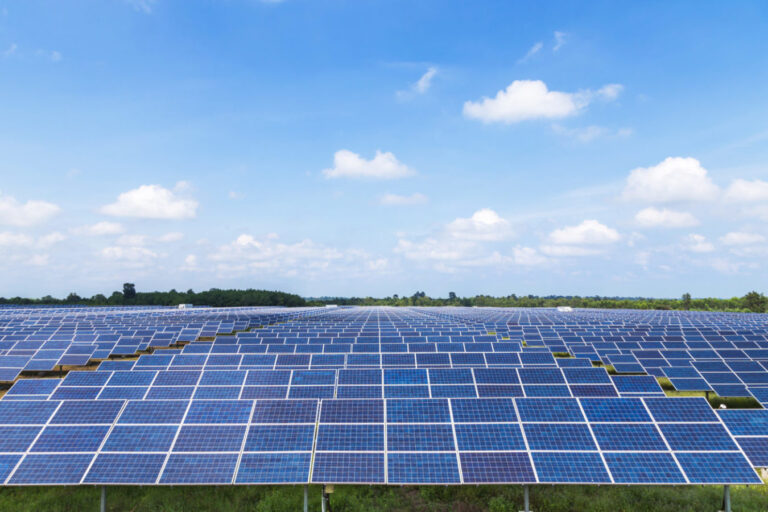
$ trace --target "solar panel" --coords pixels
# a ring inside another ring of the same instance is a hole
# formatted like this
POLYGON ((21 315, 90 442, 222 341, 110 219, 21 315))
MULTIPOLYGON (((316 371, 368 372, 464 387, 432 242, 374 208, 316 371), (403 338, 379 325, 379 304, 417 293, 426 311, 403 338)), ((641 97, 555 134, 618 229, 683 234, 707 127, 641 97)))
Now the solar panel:
POLYGON ((608 452, 604 454, 606 463, 616 483, 635 484, 663 483, 674 484, 680 484, 685 483, 685 479, 671 454, 667 453, 646 452, 636 453, 629 452, 613 453, 608 452))
POLYGON ((611 481, 602 459, 598 453, 571 452, 567 453, 549 452, 532 452, 532 457, 540 482, 559 483, 610 483, 611 481))
POLYGON ((461 452, 460 459, 464 483, 535 483, 536 479, 530 459, 526 452, 512 452, 484 453, 461 452))
POLYGON ((384 453, 334 452, 317 452, 315 456, 312 474, 312 481, 316 483, 384 483, 384 453))
POLYGON ((461 478, 459 473, 456 453, 389 453, 387 462, 388 474, 388 482, 395 484, 399 483, 420 484, 451 484, 460 483, 461 478))

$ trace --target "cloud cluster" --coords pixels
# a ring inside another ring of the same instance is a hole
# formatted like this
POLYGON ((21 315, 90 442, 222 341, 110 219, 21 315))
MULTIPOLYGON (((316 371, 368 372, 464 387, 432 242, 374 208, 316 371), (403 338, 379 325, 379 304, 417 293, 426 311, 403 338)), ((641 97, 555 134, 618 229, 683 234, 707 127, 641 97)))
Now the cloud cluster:
POLYGON ((385 180, 403 178, 413 175, 414 171, 398 160, 392 152, 382 152, 377 150, 373 159, 367 160, 359 155, 343 148, 334 154, 334 167, 321 171, 325 177, 331 179, 342 178, 365 179, 381 179, 385 180))
POLYGON ((0 193, 0 224, 21 227, 26 227, 36 225, 45 222, 58 213, 61 208, 57 205, 49 202, 38 200, 29 200, 23 203, 19 202, 13 197, 0 193))
POLYGON ((585 90, 573 93, 549 90, 546 84, 540 80, 515 80, 505 89, 498 91, 494 98, 485 97, 476 102, 468 101, 464 103, 463 112, 467 118, 480 120, 485 123, 492 123, 497 122, 509 124, 534 119, 559 119, 575 115, 580 112, 596 99, 601 99, 605 101, 612 101, 617 98, 623 88, 620 84, 609 84, 595 91, 585 90))
POLYGON ((114 203, 103 206, 100 211, 107 215, 122 217, 132 217, 152 219, 187 219, 195 217, 198 206, 198 202, 192 199, 182 197, 178 194, 187 189, 189 185, 184 182, 179 182, 173 191, 158 185, 143 185, 137 188, 120 194, 114 203))

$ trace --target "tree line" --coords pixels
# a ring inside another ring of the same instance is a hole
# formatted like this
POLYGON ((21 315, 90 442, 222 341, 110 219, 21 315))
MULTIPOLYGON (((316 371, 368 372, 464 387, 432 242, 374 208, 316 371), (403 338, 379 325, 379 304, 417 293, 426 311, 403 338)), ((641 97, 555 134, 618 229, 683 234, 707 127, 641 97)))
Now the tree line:
POLYGON ((363 297, 326 297, 305 299, 298 295, 277 291, 250 289, 239 290, 213 288, 207 291, 195 292, 191 289, 183 293, 173 289, 169 291, 138 292, 133 283, 124 283, 122 291, 115 291, 108 297, 102 294, 84 298, 73 292, 61 300, 48 295, 38 299, 16 297, 8 298, 0 297, 0 305, 78 305, 101 306, 143 305, 172 306, 183 304, 204 305, 218 307, 253 306, 321 306, 330 304, 370 306, 374 305, 403 306, 551 307, 566 306, 577 308, 675 310, 749 312, 768 312, 768 297, 754 290, 741 297, 723 298, 694 298, 687 292, 680 298, 610 297, 592 296, 558 296, 512 295, 496 297, 487 295, 476 295, 472 297, 460 297, 451 291, 446 298, 428 297, 424 291, 418 291, 411 295, 400 296, 396 294, 385 298, 363 297))

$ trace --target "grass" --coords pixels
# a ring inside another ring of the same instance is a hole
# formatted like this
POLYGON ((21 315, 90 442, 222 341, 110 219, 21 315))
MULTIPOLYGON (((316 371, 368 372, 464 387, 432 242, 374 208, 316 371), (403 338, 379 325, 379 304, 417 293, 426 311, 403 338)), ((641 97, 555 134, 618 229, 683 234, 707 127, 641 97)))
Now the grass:
MULTIPOLYGON (((723 491, 721 486, 553 486, 531 486, 531 509, 540 512, 566 512, 577 511, 618 512, 653 511, 657 512, 712 511, 721 509, 723 491)), ((117 486, 107 488, 107 510, 140 512, 151 511, 173 512, 234 511, 277 512, 302 510, 303 497, 302 486, 138 487, 117 486)), ((333 512, 423 511, 428 512, 510 512, 522 509, 523 497, 522 486, 393 487, 381 486, 337 486, 330 498, 333 512)), ((0 511, 35 512, 42 510, 63 512, 97 510, 100 494, 99 487, 31 487, 0 489, 0 511)), ((756 486, 732 486, 731 493, 733 511, 765 511, 768 500, 768 485, 756 486)), ((318 486, 310 486, 310 510, 320 510, 320 490, 318 486)))

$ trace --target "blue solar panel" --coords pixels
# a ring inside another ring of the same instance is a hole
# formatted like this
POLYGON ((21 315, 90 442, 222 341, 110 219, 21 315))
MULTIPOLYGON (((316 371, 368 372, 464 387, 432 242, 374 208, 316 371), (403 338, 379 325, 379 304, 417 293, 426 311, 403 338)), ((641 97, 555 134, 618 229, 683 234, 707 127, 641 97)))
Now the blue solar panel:
POLYGON ((116 425, 110 433, 102 449, 103 452, 157 452, 170 450, 178 428, 177 426, 161 425, 116 425))
POLYGON ((61 381, 54 379, 41 379, 35 380, 29 379, 17 380, 12 387, 8 391, 5 395, 48 395, 54 391, 61 381))
POLYGON ((317 410, 318 402, 315 400, 295 400, 291 401, 269 400, 262 400, 255 403, 252 421, 254 423, 315 423, 317 416, 317 410))
POLYGON ((647 406, 654 418, 657 422, 717 422, 717 417, 708 403, 704 398, 645 398, 644 400, 647 406))
POLYGON ((722 425, 718 423, 710 424, 660 424, 659 427, 672 450, 691 451, 723 451, 738 450, 738 448, 722 425))
POLYGON ((312 474, 312 481, 316 483, 384 483, 384 453, 326 452, 316 452, 312 474))
POLYGON ((456 439, 458 444, 458 449, 462 451, 501 451, 524 450, 526 449, 519 424, 455 424, 456 439))
POLYGON ((36 438, 42 427, 33 426, 4 426, 0 428, 0 452, 25 452, 36 438))
POLYGON ((505 452, 503 453, 461 453, 460 458, 464 483, 535 483, 536 479, 528 454, 524 452, 505 452))
POLYGON ((84 479, 84 483, 123 484, 151 484, 155 482, 166 458, 166 454, 157 454, 135 453, 127 454, 103 453, 98 455, 84 479))
POLYGON ((44 424, 49 420, 56 410, 60 402, 53 401, 49 402, 31 401, 14 401, 2 400, 0 403, 0 424, 7 425, 19 425, 44 424))
MULTIPOLYGON (((320 424, 318 432, 316 446, 316 451, 384 451, 384 430, 383 425, 330 425, 320 424)), ((311 437, 309 445, 311 446, 311 437)))
POLYGON ((612 377, 613 382, 619 393, 652 393, 663 394, 663 391, 655 377, 648 375, 628 375, 626 376, 621 375, 612 377))
POLYGON ((192 401, 184 421, 187 424, 231 423, 248 423, 251 413, 253 402, 246 400, 224 400, 214 401, 206 400, 204 401, 192 401))
POLYGON ((392 484, 402 483, 407 484, 445 484, 460 483, 460 477, 455 453, 389 453, 387 462, 388 472, 388 482, 392 484))
POLYGON ((597 423, 592 425, 592 430, 600 448, 605 451, 613 450, 620 451, 641 451, 668 450, 663 439, 654 425, 649 423, 635 423, 627 424, 605 423, 597 423))
POLYGON ((250 427, 244 449, 246 451, 272 452, 287 451, 311 451, 312 447, 315 429, 315 424, 310 425, 255 425, 250 427))
POLYGON ((738 436, 744 436, 748 435, 755 436, 768 436, 768 409, 749 409, 745 410, 719 410, 718 414, 733 435, 738 436))
POLYGON ((39 485, 50 484, 75 484, 79 483, 90 464, 94 454, 69 454, 65 456, 58 454, 29 454, 22 461, 7 483, 12 484, 35 484, 39 485))
POLYGON ((49 426, 44 429, 32 447, 30 451, 35 452, 94 452, 98 450, 109 429, 109 426, 90 426, 49 426))
POLYGON ((160 479, 160 483, 167 484, 218 484, 231 483, 234 473, 238 458, 238 454, 181 454, 175 453, 170 456, 160 479))
POLYGON ((562 373, 562 370, 554 368, 519 368, 517 371, 522 384, 564 384, 566 383, 562 373))
POLYGON ((10 473, 11 473, 18 463, 22 456, 23 455, 17 454, 5 454, 0 456, 0 482, 4 482, 10 473))
POLYGON ((637 484, 678 484, 685 483, 685 479, 670 453, 647 453, 604 453, 605 461, 616 483, 637 484))
POLYGON ((240 462, 235 482, 240 484, 251 483, 267 483, 271 484, 290 483, 308 483, 311 456, 310 452, 305 453, 244 453, 240 462))
POLYGON ((242 446, 246 428, 246 425, 183 425, 180 430, 173 448, 174 452, 239 452, 242 446))
POLYGON ((382 423, 384 416, 384 404, 383 400, 324 400, 321 405, 320 418, 320 422, 325 423, 382 423))
POLYGON ((443 399, 422 400, 420 399, 411 400, 405 399, 392 399, 387 401, 386 407, 387 421, 390 423, 446 423, 450 422, 450 412, 447 400, 443 399))
POLYGON ((691 483, 712 484, 727 483, 760 484, 762 481, 742 454, 729 452, 719 453, 694 453, 686 452, 676 454, 677 459, 691 483))
POLYGON ((475 380, 477 384, 519 384, 519 379, 515 369, 507 368, 476 368, 474 370, 475 380))
POLYGON ((188 402, 174 401, 144 400, 146 401, 129 401, 119 418, 118 423, 125 424, 176 424, 181 423, 188 406, 188 402))
POLYGON ((610 479, 599 453, 568 453, 546 452, 532 452, 533 462, 540 482, 563 483, 610 483, 610 479))
POLYGON ((50 421, 51 424, 110 424, 114 422, 123 406, 124 402, 115 400, 91 401, 81 401, 64 401, 50 421))
POLYGON ((579 407, 578 401, 574 399, 524 398, 520 399, 515 399, 520 417, 520 421, 527 422, 581 422, 585 421, 584 417, 579 407))
POLYGON ((605 368, 564 368, 562 371, 566 379, 569 384, 611 384, 611 379, 605 368))
POLYGON ((387 425, 387 446, 389 451, 444 451, 455 450, 454 440, 452 427, 448 424, 410 424, 406 425, 387 425))
POLYGON ((597 448, 591 434, 587 424, 531 423, 523 425, 524 432, 531 450, 596 450, 597 448))
POLYGON ((753 466, 758 467, 768 467, 768 437, 743 437, 741 438, 736 438, 737 442, 753 466))

